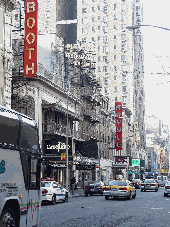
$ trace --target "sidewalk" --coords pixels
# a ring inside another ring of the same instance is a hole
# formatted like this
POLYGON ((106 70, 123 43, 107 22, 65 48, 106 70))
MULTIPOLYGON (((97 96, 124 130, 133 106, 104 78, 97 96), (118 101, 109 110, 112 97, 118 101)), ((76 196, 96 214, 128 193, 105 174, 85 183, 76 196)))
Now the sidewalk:
POLYGON ((69 198, 79 197, 80 196, 84 196, 84 190, 82 189, 76 189, 78 190, 74 190, 74 195, 72 195, 72 190, 70 190, 69 194, 69 198))

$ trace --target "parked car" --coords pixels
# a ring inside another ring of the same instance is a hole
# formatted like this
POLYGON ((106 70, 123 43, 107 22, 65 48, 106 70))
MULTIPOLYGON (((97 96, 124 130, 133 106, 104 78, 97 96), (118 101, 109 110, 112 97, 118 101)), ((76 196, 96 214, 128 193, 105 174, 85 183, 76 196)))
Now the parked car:
POLYGON ((45 201, 51 201, 53 205, 58 201, 68 202, 68 192, 65 188, 61 187, 61 186, 58 182, 54 181, 41 181, 42 200, 42 204, 45 201))
POLYGON ((144 179, 146 180, 142 183, 141 184, 141 192, 148 190, 154 190, 156 193, 158 190, 158 183, 153 179, 144 179))
POLYGON ((158 185, 164 187, 165 185, 168 180, 167 176, 157 176, 158 185))
POLYGON ((108 200, 111 196, 112 198, 119 197, 124 197, 128 199, 135 198, 136 196, 136 192, 135 188, 129 181, 125 180, 112 180, 114 181, 110 181, 108 187, 107 185, 104 189, 103 195, 104 195, 106 200, 108 200))
POLYGON ((136 189, 140 189, 141 185, 141 180, 139 179, 133 179, 131 182, 131 183, 136 189))
POLYGON ((86 185, 84 190, 85 194, 85 196, 97 194, 103 195, 104 184, 101 180, 100 182, 90 182, 86 185))
POLYGON ((169 196, 167 195, 170 194, 170 181, 166 182, 166 183, 164 187, 164 197, 165 197, 169 196))

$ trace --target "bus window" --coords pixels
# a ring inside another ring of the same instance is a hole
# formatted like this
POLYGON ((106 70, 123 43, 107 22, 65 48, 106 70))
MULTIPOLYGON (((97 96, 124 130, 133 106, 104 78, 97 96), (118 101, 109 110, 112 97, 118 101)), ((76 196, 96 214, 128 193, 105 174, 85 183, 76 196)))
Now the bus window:
POLYGON ((3 146, 5 144, 7 145, 3 147, 6 148, 10 149, 14 148, 16 149, 16 148, 18 145, 19 127, 19 120, 15 114, 12 114, 4 112, 0 112, 0 144, 3 146), (10 117, 15 117, 15 119, 9 118, 10 117))
POLYGON ((39 150, 38 139, 37 134, 34 128, 33 128, 28 125, 24 124, 23 126, 22 141, 22 149, 27 150, 29 150, 33 152, 38 152, 39 150))
POLYGON ((33 157, 31 157, 31 176, 30 185, 30 189, 32 189, 39 188, 40 186, 40 164, 37 158, 33 157))

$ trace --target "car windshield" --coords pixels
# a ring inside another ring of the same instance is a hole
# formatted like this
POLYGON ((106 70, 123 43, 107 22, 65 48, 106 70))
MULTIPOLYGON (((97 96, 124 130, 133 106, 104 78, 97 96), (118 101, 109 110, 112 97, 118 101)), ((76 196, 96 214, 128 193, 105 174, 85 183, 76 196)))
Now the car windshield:
POLYGON ((41 187, 50 187, 50 184, 52 183, 48 183, 42 182, 41 185, 41 187))
POLYGON ((145 180, 145 183, 154 183, 154 180, 145 180))
POLYGON ((125 181, 110 181, 109 184, 109 186, 117 185, 118 186, 127 186, 127 182, 125 181))

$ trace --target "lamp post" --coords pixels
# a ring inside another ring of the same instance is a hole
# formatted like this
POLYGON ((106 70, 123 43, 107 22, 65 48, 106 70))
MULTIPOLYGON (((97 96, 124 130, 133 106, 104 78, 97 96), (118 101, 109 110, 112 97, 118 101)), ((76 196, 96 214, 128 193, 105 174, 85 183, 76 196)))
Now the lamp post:
POLYGON ((161 29, 170 31, 170 29, 168 28, 166 28, 158 26, 152 25, 147 25, 137 24, 135 25, 127 26, 126 28, 130 30, 140 29, 138 28, 143 27, 151 27, 160 28, 161 29))

